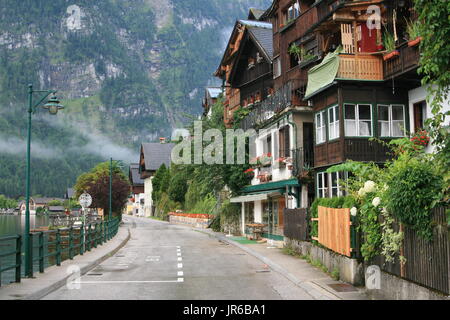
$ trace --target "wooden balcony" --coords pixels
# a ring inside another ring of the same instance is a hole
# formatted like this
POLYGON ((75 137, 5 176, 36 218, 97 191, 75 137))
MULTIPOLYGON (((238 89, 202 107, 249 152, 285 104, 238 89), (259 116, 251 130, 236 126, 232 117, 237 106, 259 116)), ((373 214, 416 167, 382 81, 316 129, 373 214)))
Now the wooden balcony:
POLYGON ((385 79, 390 79, 393 77, 397 77, 418 67, 419 59, 420 59, 419 46, 410 47, 405 43, 396 49, 400 52, 399 56, 383 62, 384 71, 384 75, 385 79))
POLYGON ((337 78, 345 79, 366 80, 384 80, 383 73, 383 62, 382 57, 378 55, 362 54, 340 54, 340 63, 337 78))

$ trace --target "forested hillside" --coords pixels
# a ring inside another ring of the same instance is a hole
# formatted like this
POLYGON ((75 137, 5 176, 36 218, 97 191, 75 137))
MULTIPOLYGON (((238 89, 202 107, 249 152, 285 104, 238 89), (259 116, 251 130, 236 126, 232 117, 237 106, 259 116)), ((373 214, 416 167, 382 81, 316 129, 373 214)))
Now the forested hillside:
POLYGON ((211 82, 211 75, 217 66, 229 32, 237 18, 245 18, 249 7, 268 8, 271 0, 95 0, 24 0, 18 1, 0 0, 0 194, 17 197, 24 194, 27 84, 32 82, 37 89, 57 89, 66 107, 57 117, 52 117, 40 110, 33 117, 33 180, 32 193, 53 196, 62 196, 66 188, 73 185, 77 176, 110 156, 128 161, 137 161, 137 147, 141 142, 157 140, 161 136, 170 136, 172 128, 179 126, 190 119, 185 114, 197 115, 201 108, 202 88, 211 82))

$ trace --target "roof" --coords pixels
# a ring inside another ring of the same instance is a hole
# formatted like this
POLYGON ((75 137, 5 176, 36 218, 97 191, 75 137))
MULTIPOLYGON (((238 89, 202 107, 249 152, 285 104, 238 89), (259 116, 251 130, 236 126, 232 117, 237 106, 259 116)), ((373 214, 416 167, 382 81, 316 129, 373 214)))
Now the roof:
POLYGON ((258 21, 265 12, 265 10, 258 9, 254 8, 250 8, 249 11, 248 19, 252 19, 252 17, 258 21))
POLYGON ((272 28, 269 29, 265 28, 255 27, 249 28, 249 30, 251 36, 264 52, 269 61, 273 61, 273 39, 272 28))
POLYGON ((61 212, 65 211, 65 208, 62 206, 49 206, 48 210, 52 212, 61 212))
POLYGON ((140 186, 144 185, 144 181, 145 180, 141 179, 139 171, 139 164, 130 164, 130 181, 133 186, 140 186))
POLYGON ((222 94, 222 90, 221 88, 213 87, 207 87, 206 90, 208 93, 210 97, 214 99, 219 97, 220 94, 222 94))
POLYGON ((272 29, 272 24, 270 23, 257 21, 247 20, 239 20, 240 23, 246 26, 253 27, 263 28, 268 29, 272 29))
POLYGON ((258 192, 273 190, 280 190, 286 187, 287 186, 299 186, 299 183, 297 179, 289 179, 291 180, 286 180, 273 182, 262 184, 254 185, 245 187, 241 190, 243 194, 253 193, 258 192))
POLYGON ((49 202, 56 201, 64 202, 65 200, 66 199, 56 198, 33 198, 35 204, 48 204, 49 202))
POLYGON ((164 163, 168 168, 171 163, 171 154, 173 147, 176 145, 172 143, 143 143, 141 147, 141 157, 144 156, 145 166, 145 171, 157 171, 164 163))

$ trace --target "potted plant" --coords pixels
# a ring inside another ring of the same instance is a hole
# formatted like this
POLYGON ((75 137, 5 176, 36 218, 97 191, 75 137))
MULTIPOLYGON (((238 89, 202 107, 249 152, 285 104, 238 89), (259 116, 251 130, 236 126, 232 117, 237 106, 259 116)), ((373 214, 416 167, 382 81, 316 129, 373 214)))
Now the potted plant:
POLYGON ((396 50, 394 37, 393 36, 391 33, 385 31, 383 39, 383 43, 387 53, 384 55, 383 56, 383 60, 386 61, 398 56, 399 56, 399 51, 396 50))
POLYGON ((411 138, 411 141, 416 145, 418 145, 424 147, 424 148, 427 147, 430 141, 430 139, 427 131, 422 129, 422 130, 417 131, 411 138))
POLYGON ((253 179, 255 174, 255 172, 253 168, 250 168, 245 171, 244 172, 248 178, 253 179))
POLYGON ((294 42, 289 48, 288 53, 296 56, 299 64, 300 64, 303 59, 303 57, 305 53, 303 48, 299 46, 297 46, 294 42))
POLYGON ((407 25, 407 32, 409 41, 408 42, 408 46, 411 47, 418 45, 421 42, 422 38, 420 35, 420 27, 417 21, 413 22, 410 20, 411 21, 406 21, 407 25))

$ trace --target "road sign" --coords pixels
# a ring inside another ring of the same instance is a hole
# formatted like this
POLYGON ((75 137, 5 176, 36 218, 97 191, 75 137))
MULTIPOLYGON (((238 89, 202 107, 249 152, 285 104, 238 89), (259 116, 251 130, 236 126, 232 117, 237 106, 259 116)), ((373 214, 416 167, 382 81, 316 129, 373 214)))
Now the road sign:
POLYGON ((84 208, 82 209, 88 208, 92 203, 92 197, 88 193, 84 193, 80 195, 79 200, 80 205, 84 208))

